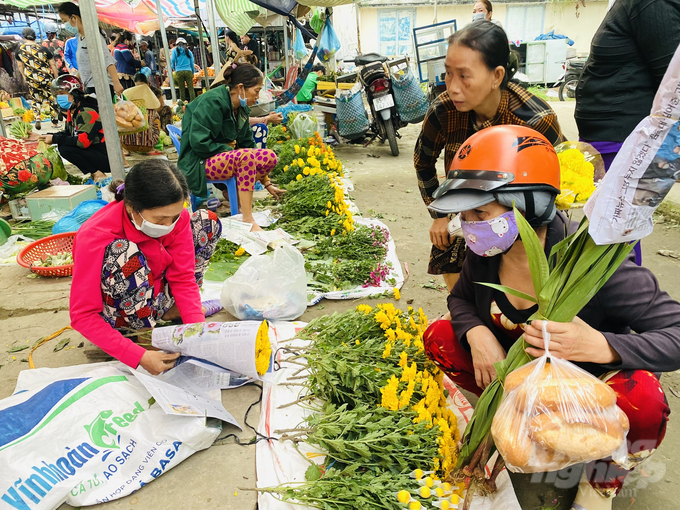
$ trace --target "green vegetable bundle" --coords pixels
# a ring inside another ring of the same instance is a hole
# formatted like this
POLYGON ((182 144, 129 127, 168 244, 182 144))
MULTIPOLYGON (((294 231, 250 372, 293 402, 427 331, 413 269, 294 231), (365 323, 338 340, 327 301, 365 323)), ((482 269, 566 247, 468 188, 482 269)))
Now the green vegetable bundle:
POLYGON ((9 132, 11 135, 18 139, 23 139, 28 138, 31 133, 34 127, 29 123, 22 120, 17 120, 10 125, 9 132))

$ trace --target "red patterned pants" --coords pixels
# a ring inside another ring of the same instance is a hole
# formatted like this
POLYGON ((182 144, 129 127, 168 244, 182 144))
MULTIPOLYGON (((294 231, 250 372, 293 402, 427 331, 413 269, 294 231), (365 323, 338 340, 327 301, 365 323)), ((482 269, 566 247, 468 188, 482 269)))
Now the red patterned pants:
MULTIPOLYGON (((591 484, 597 491, 608 497, 620 493, 625 478, 632 469, 650 455, 660 444, 664 438, 670 409, 658 378, 653 374, 645 370, 624 370, 603 376, 604 381, 617 393, 617 404, 628 416, 630 423, 630 429, 627 436, 628 448, 628 463, 624 468, 610 459, 603 459, 586 464, 586 473, 591 484)), ((475 382, 473 361, 471 355, 457 340, 450 321, 440 320, 429 326, 424 335, 424 344, 427 355, 436 364, 460 387, 479 396, 482 392, 475 382)))

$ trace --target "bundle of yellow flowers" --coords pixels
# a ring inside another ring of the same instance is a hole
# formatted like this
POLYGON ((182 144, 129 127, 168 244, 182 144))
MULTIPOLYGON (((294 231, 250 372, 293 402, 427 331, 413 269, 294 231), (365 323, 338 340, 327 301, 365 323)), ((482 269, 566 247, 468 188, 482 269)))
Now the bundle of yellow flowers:
MULTIPOLYGON (((439 426, 438 447, 439 455, 433 459, 432 469, 444 479, 449 476, 457 462, 459 434, 456 415, 447 407, 446 395, 443 385, 443 372, 431 363, 419 370, 416 362, 406 350, 412 346, 416 348, 416 356, 424 354, 423 334, 427 326, 427 318, 420 308, 416 313, 411 306, 405 315, 392 304, 378 304, 374 319, 385 332, 385 349, 382 355, 383 359, 389 358, 393 349, 402 349, 398 364, 401 369, 401 377, 392 376, 381 390, 382 398, 379 406, 393 411, 404 410, 413 411, 416 415, 413 419, 414 424, 425 422, 427 428, 439 426)), ((357 310, 368 314, 374 311, 369 305, 358 305, 357 310)))
POLYGON ((559 209, 568 209, 577 206, 583 205, 596 189, 595 183, 596 175, 594 162, 599 158, 599 154, 593 155, 584 153, 579 143, 566 142, 556 147, 560 167, 561 183, 561 192, 556 199, 556 204, 559 209))
POLYGON ((269 368, 271 356, 271 343, 269 337, 269 330, 267 321, 264 319, 258 330, 256 338, 256 351, 255 356, 256 368, 258 375, 264 375, 269 368))

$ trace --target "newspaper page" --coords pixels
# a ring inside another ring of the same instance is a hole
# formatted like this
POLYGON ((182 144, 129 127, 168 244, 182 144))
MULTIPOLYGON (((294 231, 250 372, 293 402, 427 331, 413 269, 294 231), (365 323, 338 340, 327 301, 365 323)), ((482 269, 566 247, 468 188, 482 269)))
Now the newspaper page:
MULTIPOLYGON (((154 329, 152 336, 152 345, 167 352, 179 352, 186 356, 198 358, 211 362, 221 367, 250 377, 257 380, 264 380, 257 372, 255 358, 257 333, 262 323, 261 321, 239 321, 237 322, 210 322, 158 328, 154 329)), ((275 346, 272 341, 272 354, 269 366, 269 373, 272 369, 272 363, 275 346)), ((274 335, 270 327, 270 342, 274 335)))
POLYGON ((138 371, 133 371, 134 376, 139 380, 154 398, 166 414, 178 416, 204 416, 218 418, 237 427, 242 431, 242 428, 229 412, 223 407, 222 403, 203 395, 197 395, 186 389, 175 386, 150 375, 143 374, 138 371))

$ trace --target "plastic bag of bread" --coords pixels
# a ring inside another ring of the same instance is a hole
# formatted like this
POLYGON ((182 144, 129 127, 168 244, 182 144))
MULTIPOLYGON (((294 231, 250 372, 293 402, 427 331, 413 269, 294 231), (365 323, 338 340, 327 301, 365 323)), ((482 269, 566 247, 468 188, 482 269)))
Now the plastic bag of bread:
POLYGON ((616 406, 616 394, 608 385, 570 362, 549 356, 549 336, 544 327, 545 355, 511 372, 505 379, 505 395, 494 417, 491 430, 495 444, 510 470, 525 473, 554 471, 576 464, 604 458, 611 456, 615 462, 625 462, 627 457, 626 437, 629 427, 628 417, 616 406))
POLYGON ((113 106, 118 132, 121 133, 132 131, 137 131, 144 127, 146 121, 140 108, 130 101, 124 100, 116 102, 113 106))

